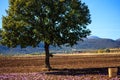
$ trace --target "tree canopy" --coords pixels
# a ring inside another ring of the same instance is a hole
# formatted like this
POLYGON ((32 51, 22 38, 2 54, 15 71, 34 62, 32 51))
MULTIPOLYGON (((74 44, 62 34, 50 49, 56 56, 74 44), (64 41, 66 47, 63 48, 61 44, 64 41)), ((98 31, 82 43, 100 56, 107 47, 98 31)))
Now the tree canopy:
POLYGON ((1 43, 9 47, 15 47, 18 45, 20 45, 22 47, 33 46, 33 47, 37 46, 40 42, 44 42, 45 44, 45 50, 49 55, 49 45, 55 45, 59 46, 65 44, 67 44, 71 46, 75 44, 76 42, 89 35, 90 33, 90 31, 86 26, 91 23, 91 19, 88 7, 86 4, 81 2, 81 0, 9 0, 9 9, 5 12, 7 12, 7 16, 3 16, 2 21, 2 39, 1 43))
POLYGON ((2 37, 2 29, 0 29, 0 37, 2 37))

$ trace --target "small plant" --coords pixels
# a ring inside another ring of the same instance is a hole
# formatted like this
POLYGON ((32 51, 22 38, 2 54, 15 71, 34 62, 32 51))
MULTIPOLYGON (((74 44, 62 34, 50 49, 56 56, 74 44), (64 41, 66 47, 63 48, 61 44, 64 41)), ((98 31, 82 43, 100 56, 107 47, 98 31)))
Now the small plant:
POLYGON ((53 53, 50 53, 49 56, 52 57, 53 57, 53 53))
POLYGON ((105 52, 110 53, 110 49, 106 48, 108 49, 105 49, 105 52))
POLYGON ((103 53, 105 51, 103 49, 99 49, 98 52, 99 53, 103 53))

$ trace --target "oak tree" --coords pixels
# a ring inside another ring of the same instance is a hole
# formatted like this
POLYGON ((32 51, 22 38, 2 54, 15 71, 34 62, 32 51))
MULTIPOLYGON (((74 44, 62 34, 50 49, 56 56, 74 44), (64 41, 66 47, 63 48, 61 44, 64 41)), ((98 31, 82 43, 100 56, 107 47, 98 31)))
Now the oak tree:
POLYGON ((23 47, 31 46, 36 47, 40 42, 44 42, 45 54, 46 52, 45 64, 46 68, 51 69, 50 63, 49 60, 49 47, 50 45, 59 46, 66 44, 72 46, 78 42, 76 41, 83 40, 81 39, 89 35, 91 31, 89 29, 88 30, 86 26, 91 23, 91 19, 89 10, 87 5, 80 0, 9 0, 9 7, 7 11, 7 16, 3 16, 2 21, 2 39, 1 43, 9 47, 16 47, 17 45, 21 45, 19 46, 23 47))

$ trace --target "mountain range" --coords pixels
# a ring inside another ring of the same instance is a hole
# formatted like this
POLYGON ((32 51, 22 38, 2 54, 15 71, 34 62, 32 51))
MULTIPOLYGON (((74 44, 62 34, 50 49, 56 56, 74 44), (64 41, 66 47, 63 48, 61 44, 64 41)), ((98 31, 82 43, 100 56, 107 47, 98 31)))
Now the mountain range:
MULTIPOLYGON (((76 44, 72 47, 67 47, 64 45, 63 44, 61 48, 59 47, 50 46, 50 51, 65 51, 78 50, 93 49, 91 50, 95 49, 99 49, 112 48, 120 48, 120 38, 116 40, 109 39, 105 38, 107 39, 103 38, 100 38, 96 36, 90 36, 88 37, 83 39, 83 41, 78 41, 77 44, 76 44)), ((15 48, 9 48, 5 46, 1 45, 0 46, 0 53, 3 54, 10 54, 8 53, 13 54, 20 53, 25 54, 30 53, 41 52, 39 53, 44 52, 44 44, 43 43, 39 43, 39 47, 37 47, 33 48, 29 46, 26 48, 22 48, 21 50, 20 46, 19 46, 15 48)))

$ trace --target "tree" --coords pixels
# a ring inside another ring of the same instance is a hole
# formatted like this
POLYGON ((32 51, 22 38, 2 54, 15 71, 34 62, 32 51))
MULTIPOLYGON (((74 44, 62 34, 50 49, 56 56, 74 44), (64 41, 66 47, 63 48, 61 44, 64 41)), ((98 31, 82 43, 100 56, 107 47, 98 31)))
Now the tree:
POLYGON ((46 68, 51 69, 51 67, 49 61, 49 47, 50 45, 59 46, 66 44, 67 45, 72 46, 78 42, 76 41, 83 40, 81 39, 89 35, 91 31, 85 27, 91 23, 90 15, 89 10, 86 4, 84 3, 82 3, 81 0, 9 0, 9 9, 5 12, 7 12, 7 16, 3 16, 2 21, 2 31, 3 29, 2 35, 2 39, 1 43, 9 47, 16 47, 17 45, 21 45, 19 46, 23 47, 31 46, 36 47, 40 42, 44 42, 44 46, 46 55, 45 62, 46 68))
POLYGON ((2 29, 0 29, 0 40, 2 36, 2 29))

